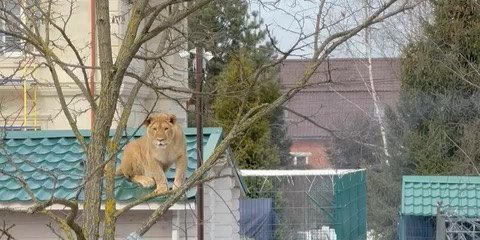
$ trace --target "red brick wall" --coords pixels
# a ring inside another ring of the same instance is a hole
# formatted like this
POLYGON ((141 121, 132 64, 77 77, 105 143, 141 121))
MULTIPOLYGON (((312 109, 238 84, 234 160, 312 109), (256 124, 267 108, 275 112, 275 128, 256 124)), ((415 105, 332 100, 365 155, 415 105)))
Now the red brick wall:
MULTIPOLYGON (((331 130, 341 130, 345 123, 351 121, 351 117, 357 115, 374 116, 374 107, 368 80, 368 70, 364 59, 331 59, 320 66, 310 80, 311 86, 301 91, 286 103, 286 107, 312 120, 317 124, 331 130)), ((372 59, 373 75, 375 86, 380 102, 380 108, 395 107, 398 97, 400 88, 399 71, 399 59, 379 58, 381 59, 372 59)), ((326 138, 331 137, 328 132, 307 121, 302 117, 285 110, 285 119, 288 137, 297 138, 326 138)), ((283 91, 289 90, 303 73, 308 65, 308 61, 296 60, 289 60, 284 62, 280 69, 280 82, 283 91)))
POLYGON ((312 154, 308 158, 308 164, 310 168, 316 169, 331 168, 331 166, 327 158, 326 149, 328 148, 329 142, 328 140, 292 140, 292 144, 290 148, 290 152, 308 152, 312 154))

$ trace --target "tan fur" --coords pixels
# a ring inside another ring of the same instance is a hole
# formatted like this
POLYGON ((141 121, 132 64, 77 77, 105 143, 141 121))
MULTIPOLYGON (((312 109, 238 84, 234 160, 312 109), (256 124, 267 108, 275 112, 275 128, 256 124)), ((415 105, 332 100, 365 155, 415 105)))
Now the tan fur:
POLYGON ((176 122, 175 115, 164 113, 149 116, 144 123, 147 128, 145 135, 127 144, 124 150, 120 165, 116 171, 116 175, 122 175, 139 184, 145 187, 151 187, 156 184, 155 193, 161 193, 167 191, 165 171, 175 162, 176 170, 173 189, 175 190, 184 183, 187 160, 186 155, 186 147, 183 130, 176 122))

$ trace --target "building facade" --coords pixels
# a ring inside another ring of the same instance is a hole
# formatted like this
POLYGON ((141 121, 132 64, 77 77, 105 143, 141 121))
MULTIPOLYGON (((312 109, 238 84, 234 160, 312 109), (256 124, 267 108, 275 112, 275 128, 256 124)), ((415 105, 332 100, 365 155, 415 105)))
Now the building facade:
MULTIPOLYGON (((375 112, 367 59, 349 59, 327 59, 318 68, 310 80, 309 86, 301 91, 285 104, 285 118, 287 126, 287 134, 292 140, 290 151, 295 165, 307 165, 313 168, 329 168, 330 164, 326 153, 332 138, 332 134, 345 128, 345 126, 354 122, 357 117, 366 117, 375 120, 375 112)), ((398 98, 400 86, 398 75, 399 59, 385 58, 373 58, 372 63, 372 77, 375 89, 378 96, 380 112, 387 106, 394 107, 398 98)), ((280 83, 284 91, 290 89, 298 78, 302 76, 309 63, 303 60, 286 60, 280 68, 280 83)))
MULTIPOLYGON (((75 81, 79 80, 98 97, 101 82, 97 38, 95 31, 95 24, 92 20, 93 12, 90 0, 67 1, 55 1, 50 10, 59 20, 51 20, 64 25, 63 32, 51 26, 47 35, 44 16, 39 16, 35 19, 36 13, 32 13, 36 8, 32 5, 35 1, 6 0, 0 4, 9 11, 0 11, 0 15, 10 20, 0 20, 0 100, 1 124, 4 128, 28 130, 37 129, 47 130, 62 129, 71 129, 62 111, 58 93, 53 84, 51 72, 45 64, 45 59, 26 43, 1 31, 25 34, 24 28, 15 29, 16 20, 21 19, 25 24, 37 19, 30 26, 36 30, 31 38, 51 39, 50 49, 62 63, 57 63, 56 68, 65 100, 80 129, 89 129, 92 117, 89 104, 75 81), (63 70, 65 65, 71 72, 63 70), (71 41, 72 48, 67 41, 71 41)), ((138 127, 143 121, 148 111, 166 111, 176 114, 179 122, 186 126, 186 114, 185 109, 189 94, 170 92, 157 94, 148 87, 142 87, 137 97, 128 123, 128 127, 138 127)), ((188 59, 182 59, 176 52, 183 46, 179 45, 175 48, 169 45, 169 53, 162 57, 161 62, 146 81, 161 86, 188 88, 188 59)), ((114 60, 120 48, 127 26, 131 4, 123 0, 110 0, 110 22, 112 37, 111 47, 114 60)), ((163 37, 159 35, 140 47, 139 56, 153 56, 163 37)), ((133 86, 137 80, 126 75, 119 95, 123 101, 127 99, 133 86)), ((133 74, 141 75, 146 67, 147 61, 134 59, 127 71, 133 74)), ((119 101, 116 116, 120 116, 122 105, 119 101)), ((186 24, 179 24, 179 30, 186 24)), ((117 125, 114 119, 113 129, 117 125)))

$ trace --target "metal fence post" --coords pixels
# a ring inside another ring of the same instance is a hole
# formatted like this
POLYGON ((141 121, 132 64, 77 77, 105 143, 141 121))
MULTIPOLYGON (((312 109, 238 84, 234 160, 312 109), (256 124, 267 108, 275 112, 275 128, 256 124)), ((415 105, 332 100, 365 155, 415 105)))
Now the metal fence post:
POLYGON ((438 201, 437 205, 436 224, 436 240, 445 240, 446 238, 446 223, 445 221, 446 219, 444 214, 442 214, 441 207, 442 203, 438 201))

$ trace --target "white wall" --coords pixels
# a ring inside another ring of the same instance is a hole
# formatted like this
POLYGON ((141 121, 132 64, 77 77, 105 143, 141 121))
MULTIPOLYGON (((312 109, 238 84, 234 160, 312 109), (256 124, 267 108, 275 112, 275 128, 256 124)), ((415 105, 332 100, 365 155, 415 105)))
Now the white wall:
MULTIPOLYGON (((57 96, 50 91, 43 91, 39 90, 37 93, 38 97, 37 102, 37 125, 43 130, 60 130, 71 129, 69 124, 62 110, 57 96)), ((0 119, 0 126, 22 126, 24 119, 22 90, 21 87, 18 89, 3 89, 0 85, 0 111, 3 115, 0 119)), ((67 102, 71 102, 68 107, 79 114, 76 115, 77 126, 81 129, 90 129, 90 113, 88 105, 86 101, 81 99, 73 99, 67 96, 67 102)), ((148 98, 139 98, 134 106, 129 119, 128 126, 135 128, 142 124, 147 114, 147 109, 151 109, 153 100, 148 98)), ((159 99, 153 111, 162 112, 167 112, 175 114, 181 126, 186 127, 186 111, 175 101, 167 99, 159 99)), ((31 126, 35 125, 33 111, 27 118, 27 126, 31 126)), ((32 111, 31 103, 27 104, 27 112, 32 111)), ((116 128, 116 121, 118 116, 115 116, 114 122, 111 128, 116 128)), ((181 103, 186 101, 180 100, 181 103)), ((121 110, 120 106, 118 109, 121 110)))
MULTIPOLYGON (((46 226, 53 221, 46 216, 35 214, 36 215, 31 215, 19 213, 13 213, 5 211, 0 211, 0 222, 2 228, 4 220, 7 227, 16 224, 9 232, 15 239, 24 240, 55 240, 60 239, 46 226)), ((116 239, 125 239, 128 235, 139 227, 143 220, 147 219, 149 215, 153 211, 143 211, 138 210, 127 212, 118 219, 116 227, 116 239)), ((168 240, 172 239, 172 226, 171 219, 173 215, 172 211, 170 211, 161 219, 145 234, 144 239, 149 240, 168 240)), ((54 222, 52 224, 57 232, 62 233, 54 222)))
MULTIPOLYGON (((116 230, 116 234, 115 239, 124 239, 131 233, 138 229, 142 222, 145 221, 152 212, 153 211, 129 211, 117 221, 116 230)), ((172 221, 173 211, 168 211, 144 236, 144 240, 172 240, 172 221)))
MULTIPOLYGON (((235 240, 240 239, 239 230, 239 219, 240 215, 239 206, 239 199, 242 193, 238 182, 234 175, 233 171, 226 162, 226 158, 222 158, 220 166, 213 169, 216 175, 220 173, 222 176, 226 175, 230 175, 230 177, 216 179, 204 184, 204 219, 205 223, 204 230, 204 239, 209 240, 235 240)), ((196 223, 197 220, 195 211, 190 209, 186 212, 177 212, 175 217, 179 218, 174 220, 181 226, 178 230, 179 232, 179 239, 185 239, 186 232, 188 239, 196 239, 197 234, 196 223)))
MULTIPOLYGON (((210 183, 205 184, 205 216, 206 224, 205 239, 215 240, 240 239, 239 232, 239 221, 240 214, 239 207, 240 189, 236 183, 236 179, 229 177, 215 180, 210 183)), ((226 169, 222 172, 225 174, 233 174, 230 169, 226 169)))

